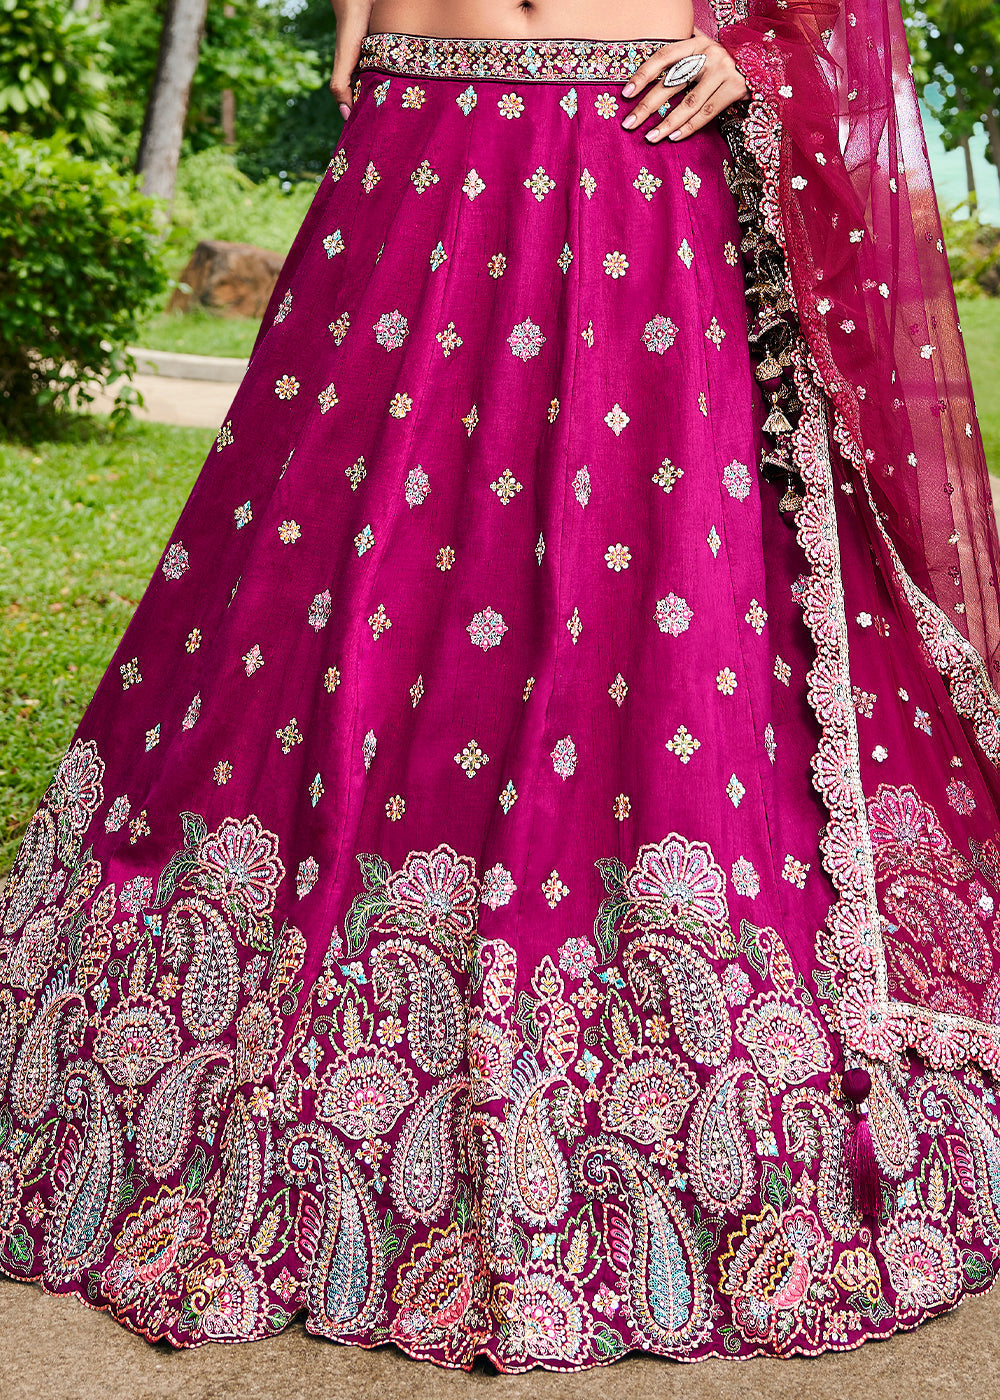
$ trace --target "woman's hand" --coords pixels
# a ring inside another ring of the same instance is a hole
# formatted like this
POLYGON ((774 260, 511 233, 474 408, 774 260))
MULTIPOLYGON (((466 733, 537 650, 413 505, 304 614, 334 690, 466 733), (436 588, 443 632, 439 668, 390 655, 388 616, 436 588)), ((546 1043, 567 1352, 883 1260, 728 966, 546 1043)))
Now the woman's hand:
POLYGON ((346 120, 350 114, 353 101, 351 79, 360 57, 362 41, 367 33, 374 0, 331 0, 336 20, 336 44, 334 65, 329 87, 338 102, 342 117, 346 120))
POLYGON ((675 104, 659 125, 646 132, 646 139, 654 143, 666 137, 679 141, 701 129, 735 102, 748 97, 748 85, 727 49, 696 29, 692 39, 664 46, 643 63, 623 89, 623 96, 628 97, 649 89, 622 123, 627 128, 637 127, 679 92, 686 84, 665 88, 662 82, 664 72, 683 59, 704 54, 706 62, 696 81, 682 101, 675 104))

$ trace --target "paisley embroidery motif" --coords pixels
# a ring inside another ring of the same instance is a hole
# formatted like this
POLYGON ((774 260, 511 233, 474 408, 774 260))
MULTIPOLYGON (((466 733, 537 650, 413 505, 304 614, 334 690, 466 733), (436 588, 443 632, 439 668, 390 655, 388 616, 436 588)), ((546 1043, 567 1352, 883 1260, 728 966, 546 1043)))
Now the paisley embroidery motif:
POLYGON ((574 1185, 587 1197, 601 1204, 605 1245, 609 1261, 627 1284, 629 1305, 637 1331, 649 1344, 681 1351, 696 1346, 710 1324, 710 1291, 701 1254, 690 1225, 669 1188, 649 1168, 648 1161, 625 1143, 603 1136, 591 1139, 576 1150, 572 1162, 574 1185))
POLYGON ((742 1080, 752 1077, 753 1071, 748 1061, 739 1059, 718 1071, 703 1091, 690 1124, 688 1160, 692 1188, 699 1201, 710 1211, 728 1211, 734 1213, 747 1205, 753 1190, 754 1156, 741 1118, 742 1080))
POLYGON ((2 925, 4 935, 10 936, 20 929, 41 900, 46 885, 52 874, 56 841, 55 822, 50 812, 41 807, 32 817, 26 830, 4 892, 6 904, 2 925))
POLYGON ((181 1006, 185 1028, 198 1039, 203 1041, 218 1038, 230 1024, 235 1013, 239 991, 239 965, 233 938, 225 918, 204 899, 191 898, 173 905, 168 915, 164 932, 165 945, 177 967, 190 959, 190 965, 184 979, 181 1006))
POLYGON ((398 1010, 408 993, 407 1034, 410 1052, 416 1065, 427 1073, 440 1077, 454 1070, 462 1056, 465 1031, 466 1011, 452 975, 440 955, 413 940, 404 938, 379 944, 372 957, 372 978, 380 999, 392 1011, 398 1010))
POLYGON ((155 1083, 146 1100, 141 1113, 136 1141, 141 1166, 156 1179, 163 1179, 178 1169, 188 1149, 194 1129, 196 1110, 204 1081, 214 1066, 230 1064, 231 1052, 221 1046, 210 1046, 189 1051, 155 1083))
POLYGON ((652 935, 638 935, 625 952, 624 965, 626 974, 641 1004, 654 1005, 669 997, 674 1029, 686 1053, 697 1062, 713 1067, 722 1064, 729 1054, 732 1035, 730 1020, 718 978, 707 959, 692 946, 677 939, 652 935))
POLYGON ((410 1118, 395 1148, 391 1170, 392 1197, 406 1218, 428 1224, 438 1220, 448 1207, 454 1195, 457 1171, 455 1118, 461 1114, 462 1102, 468 1092, 468 1081, 457 1076, 427 1094, 410 1118))
POLYGON ((95 1069, 81 1062, 68 1067, 62 1084, 63 1109, 72 1124, 78 1118, 83 1124, 82 1133, 71 1127, 63 1142, 56 1178, 61 1188, 46 1237, 46 1278, 54 1283, 75 1279, 102 1257, 108 1242, 118 1202, 123 1153, 121 1126, 108 1089, 95 1069))

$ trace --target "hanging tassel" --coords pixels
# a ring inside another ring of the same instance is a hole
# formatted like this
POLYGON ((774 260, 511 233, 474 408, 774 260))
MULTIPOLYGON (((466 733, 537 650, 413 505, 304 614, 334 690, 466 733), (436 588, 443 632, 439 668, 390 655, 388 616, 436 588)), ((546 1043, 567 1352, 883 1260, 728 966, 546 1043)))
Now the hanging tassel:
POLYGON ((762 384, 780 378, 782 374, 782 367, 771 351, 766 351, 765 357, 757 367, 755 372, 758 379, 762 384))
POLYGON ((883 1205, 880 1181, 868 1117, 867 1101, 871 1090, 871 1078, 867 1071, 853 1068, 845 1073, 842 1080, 843 1093, 856 1107, 858 1119, 849 1137, 846 1150, 848 1166, 852 1182, 856 1207, 860 1214, 877 1218, 882 1213, 883 1205))
POLYGON ((772 395, 772 406, 770 414, 763 427, 763 431, 770 435, 786 434, 794 431, 793 427, 779 406, 777 393, 772 395))
POLYGON ((792 474, 788 474, 786 490, 779 503, 779 508, 783 513, 795 514, 804 503, 804 497, 801 492, 796 479, 792 474))

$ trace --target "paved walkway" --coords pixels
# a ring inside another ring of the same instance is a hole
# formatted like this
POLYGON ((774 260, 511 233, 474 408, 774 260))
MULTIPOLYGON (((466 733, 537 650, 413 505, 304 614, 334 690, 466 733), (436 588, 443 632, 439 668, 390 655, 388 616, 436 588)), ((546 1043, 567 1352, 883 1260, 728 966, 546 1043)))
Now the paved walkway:
POLYGON ((273 1340, 242 1345, 210 1345, 179 1352, 162 1343, 154 1347, 73 1299, 49 1297, 34 1287, 0 1282, 0 1393, 4 1400, 602 1400, 616 1395, 633 1400, 995 1400, 1000 1390, 1000 1334, 997 1301, 991 1297, 974 1299, 915 1331, 848 1353, 804 1360, 730 1362, 710 1361, 685 1366, 641 1356, 576 1376, 536 1372, 512 1377, 450 1371, 409 1359, 389 1346, 371 1352, 321 1341, 295 1323, 273 1340))
MULTIPOLYGON (((140 373, 133 378, 132 384, 143 396, 145 407, 135 410, 137 417, 152 421, 185 426, 218 428, 224 420, 239 384, 200 379, 167 378, 158 374, 140 373)), ((93 406, 93 411, 108 412, 113 405, 120 381, 113 381, 106 391, 96 395, 93 406)))

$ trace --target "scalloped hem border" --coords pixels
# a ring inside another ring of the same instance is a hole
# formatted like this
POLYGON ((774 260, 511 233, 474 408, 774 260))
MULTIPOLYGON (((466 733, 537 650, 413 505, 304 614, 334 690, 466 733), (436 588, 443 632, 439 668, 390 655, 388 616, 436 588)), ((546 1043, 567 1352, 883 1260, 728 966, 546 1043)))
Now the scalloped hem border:
POLYGON ((183 1342, 168 1331, 153 1335, 116 1309, 112 1302, 96 1303, 85 1297, 77 1288, 57 1288, 48 1284, 42 1275, 27 1277, 13 1274, 0 1263, 0 1281, 39 1287, 46 1296, 70 1298, 91 1311, 105 1314, 126 1331, 154 1345, 165 1342, 178 1352, 209 1346, 233 1346, 270 1340, 283 1334, 292 1323, 302 1318, 307 1335, 337 1345, 371 1351, 391 1345, 412 1361, 425 1362, 440 1369, 470 1373, 480 1358, 487 1360, 501 1376, 519 1375, 537 1371, 569 1375, 582 1374, 639 1356, 692 1365, 705 1361, 720 1360, 737 1363, 765 1360, 815 1359, 823 1356, 853 1352, 870 1343, 885 1342, 897 1336, 911 1332, 958 1309, 968 1299, 988 1297, 1000 1282, 1000 1274, 985 1289, 965 1291, 953 1302, 923 1312, 912 1322, 897 1322, 889 1331, 870 1331, 856 1340, 841 1344, 831 1341, 817 1348, 795 1346, 780 1352, 763 1348, 739 1354, 713 1348, 695 1355, 654 1350, 637 1343, 606 1359, 593 1359, 577 1365, 557 1365, 540 1359, 523 1365, 505 1365, 488 1345, 479 1347, 467 1363, 419 1352, 391 1336, 374 1340, 329 1334, 314 1325, 306 1307, 298 1308, 277 1331, 236 1338, 205 1338, 183 1342))

